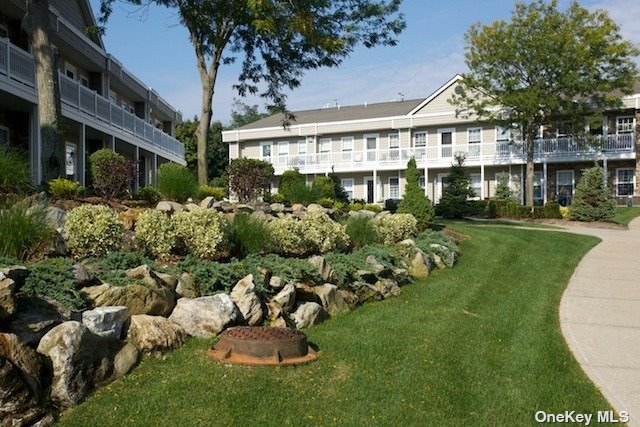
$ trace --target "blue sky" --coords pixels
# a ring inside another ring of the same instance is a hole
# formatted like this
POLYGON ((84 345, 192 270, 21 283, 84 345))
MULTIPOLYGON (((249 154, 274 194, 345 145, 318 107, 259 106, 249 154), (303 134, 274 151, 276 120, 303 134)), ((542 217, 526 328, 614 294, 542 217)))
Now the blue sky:
MULTIPOLYGON (((465 30, 476 21, 488 23, 494 20, 509 17, 514 1, 501 0, 405 0, 401 8, 407 20, 407 29, 400 35, 397 47, 359 48, 337 68, 316 70, 306 74, 300 87, 289 93, 288 107, 293 110, 320 108, 337 100, 338 104, 345 105, 390 101, 404 95, 405 99, 425 97, 457 73, 464 70, 463 50, 465 30)), ((107 50, 147 84, 155 89, 168 101, 183 112, 184 119, 200 113, 200 84, 195 65, 195 57, 185 29, 180 26, 175 11, 154 6, 142 13, 131 5, 116 4, 104 38, 107 50)), ((588 0, 580 3, 591 9, 604 8, 619 23, 625 37, 640 45, 640 0, 588 0)), ((213 118, 228 124, 233 99, 238 96, 231 87, 237 81, 238 65, 221 66, 214 96, 213 118)), ((245 98, 244 103, 263 105, 263 100, 256 98, 245 98)), ((99 0, 91 0, 94 11, 98 10, 99 0)))

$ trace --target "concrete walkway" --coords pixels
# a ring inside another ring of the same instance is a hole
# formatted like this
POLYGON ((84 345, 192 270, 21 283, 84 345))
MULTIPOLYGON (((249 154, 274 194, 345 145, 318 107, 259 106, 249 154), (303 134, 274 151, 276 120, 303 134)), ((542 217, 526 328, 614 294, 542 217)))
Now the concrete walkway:
POLYGON ((626 411, 630 415, 629 426, 640 426, 640 217, 631 222, 628 230, 612 230, 577 227, 565 227, 568 232, 598 236, 603 240, 583 258, 576 269, 562 297, 560 308, 561 329, 568 344, 584 371, 598 387, 617 412, 626 411))

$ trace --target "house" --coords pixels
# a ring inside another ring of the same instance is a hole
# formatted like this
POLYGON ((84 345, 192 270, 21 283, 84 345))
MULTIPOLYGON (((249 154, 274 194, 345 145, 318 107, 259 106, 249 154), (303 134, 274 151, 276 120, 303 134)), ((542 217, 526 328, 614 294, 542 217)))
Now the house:
MULTIPOLYGON (((154 182, 158 164, 171 161, 185 165, 183 145, 174 138, 175 125, 181 121, 181 113, 130 72, 116 59, 106 52, 101 37, 86 30, 97 25, 88 0, 50 0, 50 30, 51 42, 58 51, 59 78, 62 108, 64 138, 66 142, 66 176, 84 185, 88 179, 87 159, 96 150, 107 147, 138 161, 138 175, 135 186, 143 186, 154 182)), ((25 13, 25 0, 1 0, 0 5, 0 144, 29 150, 34 184, 41 182, 43 163, 49 160, 41 158, 38 119, 38 102, 35 79, 35 67, 27 35, 21 28, 21 21, 25 13)))
MULTIPOLYGON (((476 196, 482 199, 494 196, 498 173, 508 173, 510 186, 520 200, 524 201, 526 153, 515 132, 470 119, 457 118, 454 107, 448 102, 459 85, 460 76, 455 76, 427 98, 293 112, 296 120, 286 130, 282 125, 283 116, 277 114, 233 130, 223 132, 223 141, 230 143, 230 158, 245 157, 262 159, 273 163, 276 178, 288 169, 296 168, 311 181, 318 174, 336 173, 351 198, 374 202, 402 198, 405 185, 405 171, 408 160, 414 157, 421 172, 420 184, 430 199, 437 203, 442 194, 443 182, 455 154, 463 153, 476 196)), ((602 122, 590 126, 590 137, 575 137, 561 125, 541 127, 536 141, 535 164, 535 202, 540 205, 561 195, 569 201, 583 169, 592 166, 596 160, 607 170, 608 180, 622 204, 639 190, 636 181, 640 168, 636 159, 636 127, 640 114, 640 85, 634 95, 624 97, 622 109, 608 112, 602 122)))

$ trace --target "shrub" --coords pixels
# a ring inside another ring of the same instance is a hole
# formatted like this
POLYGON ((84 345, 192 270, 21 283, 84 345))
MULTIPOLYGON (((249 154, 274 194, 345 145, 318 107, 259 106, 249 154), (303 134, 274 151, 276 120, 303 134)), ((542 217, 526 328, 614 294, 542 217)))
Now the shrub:
POLYGON ((308 186, 303 182, 301 183, 293 183, 288 190, 288 194, 285 196, 287 201, 288 201, 292 204, 299 204, 308 205, 314 203, 318 200, 318 191, 312 187, 308 186))
POLYGON ((393 214, 396 213, 398 207, 399 201, 400 200, 394 199, 386 199, 385 201, 384 210, 389 212, 393 214))
POLYGON ((349 237, 353 246, 357 248, 373 244, 378 243, 379 239, 376 229, 372 223, 372 220, 366 217, 356 216, 358 217, 350 217, 345 226, 345 231, 349 237))
POLYGON ((400 213, 396 214, 380 216, 373 219, 372 223, 380 239, 386 244, 393 244, 412 237, 417 234, 417 220, 410 214, 403 214, 400 213))
POLYGON ((349 203, 348 208, 349 211, 356 211, 356 212, 361 210, 364 209, 364 204, 356 202, 351 202, 353 203, 349 203))
POLYGON ((94 190, 97 194, 107 198, 115 198, 120 197, 130 191, 135 178, 136 171, 135 162, 109 149, 101 149, 92 154, 89 159, 93 185, 94 190))
POLYGON ((78 183, 67 179, 61 178, 51 179, 48 183, 49 189, 50 194, 55 197, 60 198, 72 198, 80 196, 83 192, 82 186, 78 183))
POLYGON ((139 252, 110 252, 105 256, 100 258, 98 264, 97 263, 99 270, 107 271, 111 270, 122 271, 134 268, 144 264, 148 265, 152 268, 157 268, 154 262, 143 254, 139 252))
POLYGON ((381 209, 380 205, 373 203, 369 204, 365 204, 363 208, 365 210, 371 211, 376 213, 380 213, 382 211, 382 207, 381 209))
POLYGON ((497 182, 495 192, 495 199, 503 201, 514 201, 514 194, 509 185, 510 175, 506 172, 502 172, 497 175, 497 182))
POLYGON ((202 258, 208 259, 212 259, 220 256, 225 240, 225 226, 224 221, 221 215, 215 211, 210 209, 199 209, 192 211, 183 211, 178 213, 173 216, 177 235, 183 242, 188 251, 193 254, 202 258))
POLYGON ((284 196, 280 193, 270 194, 272 193, 270 193, 265 195, 263 200, 268 203, 284 203, 286 200, 284 196))
POLYGON ((202 200, 207 197, 213 197, 217 201, 223 200, 226 194, 225 188, 219 187, 212 187, 208 185, 204 184, 199 187, 198 194, 198 199, 202 200))
POLYGON ((52 258, 31 265, 29 274, 22 289, 26 296, 52 299, 60 303, 69 309, 75 311, 81 311, 90 307, 80 290, 76 289, 73 280, 73 261, 65 258, 52 258))
POLYGON ((160 193, 153 187, 145 187, 140 189, 138 193, 137 198, 144 201, 150 205, 155 205, 160 201, 161 197, 160 193))
POLYGON ((326 208, 334 208, 336 200, 329 198, 322 198, 318 200, 317 199, 317 203, 322 206, 326 208))
POLYGON ((569 219, 571 216, 571 212, 569 208, 569 207, 564 206, 560 206, 559 208, 562 219, 569 219))
POLYGON ((221 176, 212 178, 208 184, 212 187, 219 187, 224 189, 225 193, 225 198, 228 194, 227 193, 229 185, 229 178, 226 174, 221 176))
POLYGON ((53 232, 46 218, 46 211, 40 207, 28 208, 19 203, 4 209, 0 209, 0 257, 11 257, 23 260, 28 259, 46 244, 50 242, 53 236, 53 232))
POLYGON ((14 192, 19 193, 30 187, 31 179, 29 157, 28 152, 22 150, 0 146, 0 194, 14 192))
POLYGON ((260 254, 265 252, 271 247, 271 236, 270 231, 265 221, 261 219, 245 213, 239 213, 234 216, 233 220, 229 226, 228 231, 231 255, 236 257, 243 258, 250 254, 260 254))
POLYGON ((471 182, 469 173, 464 166, 465 157, 461 155, 456 155, 455 160, 450 169, 450 171, 444 181, 444 186, 439 204, 437 208, 437 213, 445 218, 461 218, 469 214, 469 206, 467 202, 468 198, 475 195, 471 187, 471 182))
POLYGON ((333 250, 340 250, 346 248, 349 243, 349 237, 346 233, 342 225, 334 221, 325 213, 319 212, 317 213, 308 213, 304 215, 301 221, 302 225, 302 231, 304 236, 310 243, 312 250, 323 253, 333 250))
POLYGON ((154 209, 148 209, 139 215, 136 222, 135 233, 135 237, 136 241, 146 253, 156 256, 165 256, 171 253, 176 246, 177 240, 177 234, 172 220, 170 216, 154 209))
POLYGON ((272 239, 274 247, 274 251, 282 254, 301 255, 308 253, 310 249, 308 241, 304 237, 302 222, 293 217, 288 216, 281 218, 277 218, 271 221, 268 226, 272 239))
POLYGON ((157 188, 162 197, 168 200, 183 203, 189 198, 196 196, 198 188, 197 181, 194 174, 184 166, 174 163, 164 163, 158 168, 157 179, 157 188))
POLYGON ((273 166, 268 162, 256 159, 241 158, 231 159, 231 161, 227 168, 230 189, 238 198, 240 202, 244 203, 255 200, 266 191, 268 191, 274 174, 273 166))
POLYGON ((294 169, 292 170, 288 170, 284 172, 280 179, 278 187, 278 192, 284 196, 288 201, 289 197, 289 192, 292 186, 306 185, 306 181, 304 177, 298 170, 294 169))
POLYGON ((605 182, 605 176, 603 171, 597 163, 594 167, 584 170, 581 178, 576 187, 576 191, 570 205, 571 215, 571 219, 579 221, 613 221, 615 214, 615 202, 610 189, 605 182))
POLYGON ((420 188, 419 181, 420 176, 416 166, 415 158, 411 158, 407 165, 405 193, 403 198, 398 205, 397 212, 411 214, 417 221, 418 230, 425 230, 433 221, 435 214, 433 206, 429 198, 425 195, 424 190, 420 188))
POLYGON ((340 287, 347 287, 356 280, 355 273, 359 270, 368 270, 372 267, 366 262, 366 258, 372 254, 385 268, 395 268, 400 262, 399 255, 388 246, 380 245, 369 245, 358 249, 349 254, 331 252, 325 255, 326 260, 336 273, 337 278, 336 285, 340 287))
POLYGON ((337 174, 333 173, 329 173, 329 178, 331 178, 333 182, 334 199, 345 203, 349 203, 349 196, 341 184, 341 180, 337 174))
POLYGON ((122 222, 114 211, 108 207, 103 205, 90 205, 86 204, 75 208, 68 212, 66 221, 67 245, 76 257, 103 256, 109 252, 118 251, 121 247, 124 234, 124 226, 122 222))

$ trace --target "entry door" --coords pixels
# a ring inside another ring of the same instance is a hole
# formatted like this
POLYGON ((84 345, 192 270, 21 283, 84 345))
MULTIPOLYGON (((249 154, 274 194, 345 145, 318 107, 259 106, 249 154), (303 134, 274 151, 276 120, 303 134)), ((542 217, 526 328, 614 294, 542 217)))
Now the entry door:
POLYGON ((375 202, 374 197, 374 183, 373 178, 365 178, 366 185, 367 191, 367 203, 373 203, 375 202))
POLYGON ((448 174, 446 173, 439 173, 437 177, 437 197, 436 202, 440 202, 439 201, 442 196, 443 189, 445 185, 444 181, 448 174))

